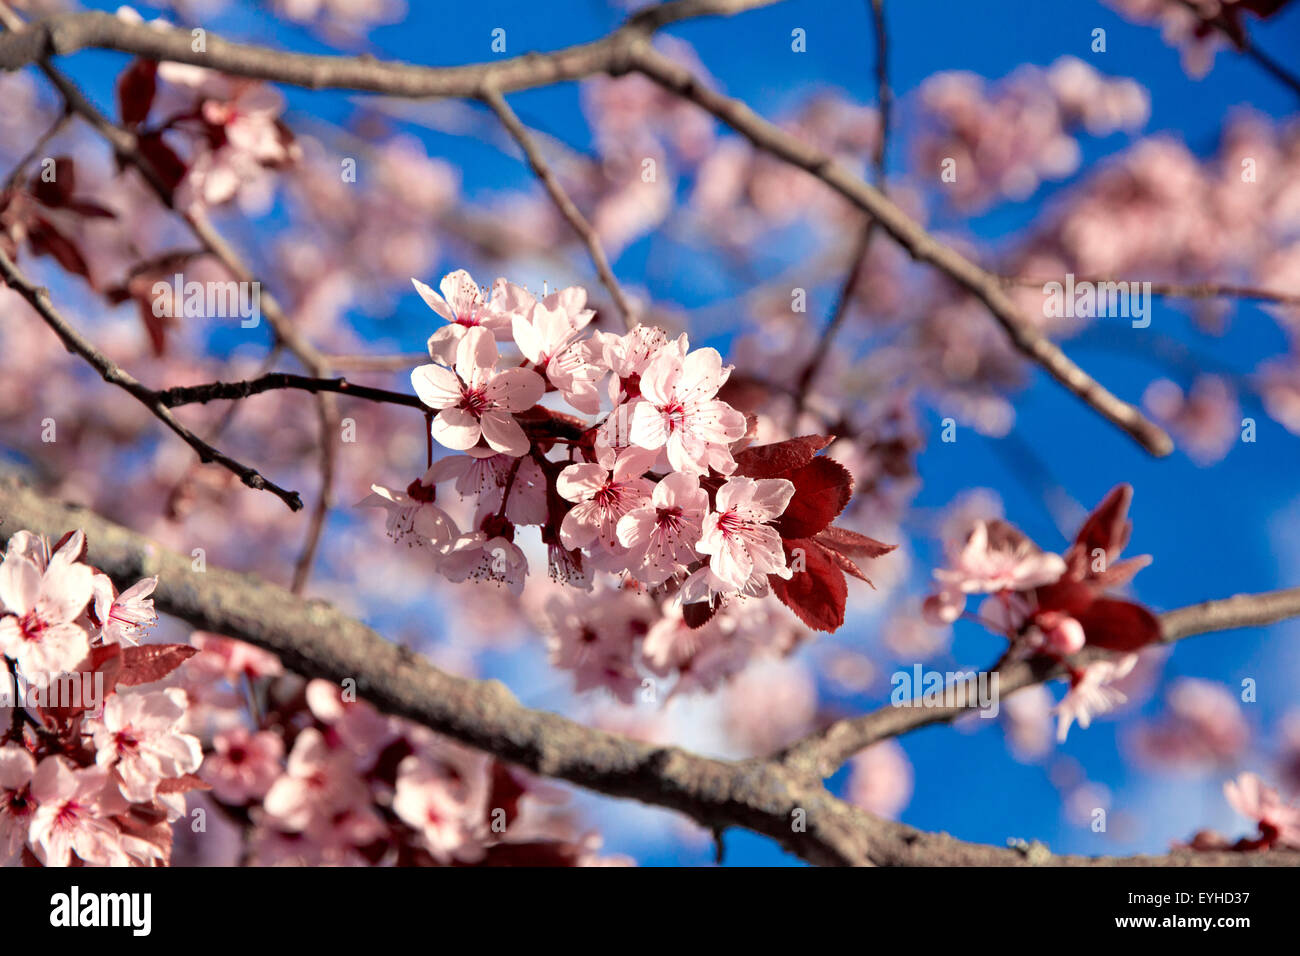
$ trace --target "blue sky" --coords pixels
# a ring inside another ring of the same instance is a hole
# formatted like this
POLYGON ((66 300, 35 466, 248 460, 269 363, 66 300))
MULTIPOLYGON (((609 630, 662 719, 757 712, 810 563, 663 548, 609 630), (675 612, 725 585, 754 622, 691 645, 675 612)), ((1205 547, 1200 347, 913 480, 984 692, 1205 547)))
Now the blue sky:
MULTIPOLYGON (((1152 608, 1170 608, 1232 593, 1300 584, 1300 552, 1293 539, 1300 508, 1295 478, 1300 442, 1248 404, 1244 412, 1258 420, 1258 442, 1237 445, 1222 463, 1199 469, 1181 454, 1155 461, 1040 374, 1014 399, 1019 414, 1012 440, 986 439, 964 429, 955 445, 932 440, 918 463, 923 482, 916 506, 935 511, 972 486, 990 487, 1004 499, 1008 517, 1049 549, 1065 544, 1040 499, 1018 479, 1020 448, 1028 446, 1070 496, 1089 507, 1119 480, 1135 484, 1133 553, 1152 552, 1157 560, 1137 578, 1135 594, 1152 608)), ((999 78, 1023 63, 1047 65, 1064 53, 1080 56, 1105 73, 1135 76, 1151 93, 1152 113, 1144 133, 1168 131, 1201 155, 1211 152, 1226 114, 1242 104, 1278 118, 1295 112, 1295 95, 1239 55, 1220 53, 1208 79, 1190 80, 1155 29, 1128 24, 1101 3, 1028 0, 887 0, 892 83, 901 103, 889 168, 901 169, 911 93, 933 71, 961 69, 999 78), (1090 54, 1092 29, 1107 30, 1107 53, 1090 54)), ((1139 820, 1131 839, 1106 839, 1067 821, 1045 767, 1012 761, 996 728, 967 735, 946 727, 921 730, 902 741, 916 771, 915 797, 902 816, 908 824, 998 844, 1010 836, 1037 838, 1067 852, 1159 851, 1203 824, 1241 832, 1218 794, 1218 779, 1169 780, 1136 774, 1120 759, 1121 724, 1102 722, 1086 732, 1074 731, 1062 751, 1112 791, 1114 804, 1139 820)), ((734 19, 684 24, 670 31, 690 41, 724 90, 774 117, 815 84, 837 85, 862 102, 874 102, 873 37, 864 2, 796 0, 734 19), (807 54, 790 52, 790 31, 799 26, 807 33, 807 54)), ((509 54, 554 48, 607 33, 624 15, 618 8, 595 2, 449 4, 412 2, 407 23, 374 31, 373 53, 442 66, 488 59, 491 29, 505 27, 509 54)), ((1245 705, 1250 725, 1261 735, 1300 697, 1300 627, 1286 626, 1191 639, 1177 646, 1165 675, 1259 681, 1259 703, 1245 705)), ((1156 302, 1153 328, 1244 374, 1286 344, 1272 321, 1249 305, 1239 308, 1225 337, 1201 335, 1169 302, 1156 302)), ((1168 373, 1133 334, 1103 329, 1070 351, 1078 361, 1125 399, 1136 400, 1149 380, 1168 373)), ((460 166, 469 195, 486 197, 527 183, 528 172, 516 158, 468 139, 417 130, 432 152, 460 166)), ((573 145, 590 143, 573 84, 511 96, 516 111, 573 145)), ((1006 238, 1035 217, 1068 180, 973 220, 941 219, 939 225, 989 243, 1006 238)), ((698 308, 713 296, 647 267, 648 244, 630 246, 613 264, 617 274, 656 298, 698 308)), ((222 35, 315 51, 321 45, 306 32, 226 14, 206 24, 222 35)), ((84 52, 66 64, 105 109, 111 107, 111 81, 124 59, 118 55, 84 52)), ((670 843, 648 853, 636 842, 633 822, 610 831, 609 849, 634 849, 644 863, 697 862, 708 858, 707 846, 670 843)), ((1278 56, 1300 48, 1300 3, 1273 23, 1251 26, 1260 46, 1278 56)), ((998 641, 962 626, 946 663, 980 667, 997 656, 998 641)), ((730 863, 768 864, 788 860, 769 840, 735 832, 727 837, 730 863)), ((291 108, 342 120, 355 109, 346 93, 288 92, 291 108)), ((1130 137, 1083 138, 1084 167, 1126 146, 1130 137)), ((873 621, 852 621, 839 637, 849 646, 874 646, 873 621)), ((918 572, 912 589, 919 593, 935 547, 917 524, 918 572)), ((413 327, 388 330, 412 351, 428 332, 413 327)), ((817 292, 809 314, 825 315, 832 290, 817 292)), ((880 696, 847 701, 864 709, 884 702, 880 696)))

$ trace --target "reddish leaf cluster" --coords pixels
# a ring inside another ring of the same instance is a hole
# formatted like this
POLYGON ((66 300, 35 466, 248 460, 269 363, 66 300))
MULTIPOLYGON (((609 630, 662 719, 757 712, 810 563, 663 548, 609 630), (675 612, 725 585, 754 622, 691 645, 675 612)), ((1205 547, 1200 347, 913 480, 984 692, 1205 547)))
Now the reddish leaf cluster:
POLYGON ((832 632, 844 624, 848 574, 870 584, 856 560, 875 558, 888 553, 897 547, 831 524, 847 505, 853 495, 853 477, 844 466, 830 458, 818 455, 834 438, 814 434, 767 445, 749 447, 736 455, 737 474, 755 478, 784 478, 795 484, 795 493, 783 515, 772 524, 781 535, 788 563, 795 572, 789 580, 770 575, 769 580, 775 595, 811 629, 832 632))

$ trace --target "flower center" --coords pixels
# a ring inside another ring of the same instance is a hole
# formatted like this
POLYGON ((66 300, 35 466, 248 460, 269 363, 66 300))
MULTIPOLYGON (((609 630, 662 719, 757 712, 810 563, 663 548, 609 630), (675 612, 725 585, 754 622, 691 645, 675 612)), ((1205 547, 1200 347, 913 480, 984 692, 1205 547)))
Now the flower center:
POLYGON ((683 405, 679 402, 675 402, 662 406, 660 410, 665 419, 669 431, 673 432, 679 429, 684 425, 685 419, 685 410, 683 405))
POLYGON ((491 406, 484 388, 473 388, 466 386, 462 386, 462 396, 459 406, 469 412, 477 418, 491 406))
POLYGON ((657 509, 656 526, 659 530, 675 532, 679 531, 682 525, 682 509, 678 507, 657 509))
POLYGON ((46 628, 46 622, 41 619, 33 608, 18 621, 22 639, 35 643, 41 641, 43 632, 46 628))

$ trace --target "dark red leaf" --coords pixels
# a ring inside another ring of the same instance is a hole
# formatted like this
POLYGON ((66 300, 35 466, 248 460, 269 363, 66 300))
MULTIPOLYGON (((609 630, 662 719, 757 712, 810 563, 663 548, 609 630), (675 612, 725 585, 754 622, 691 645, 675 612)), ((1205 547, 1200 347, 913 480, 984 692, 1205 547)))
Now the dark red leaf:
POLYGON ((60 208, 67 204, 75 191, 76 182, 74 161, 65 155, 53 158, 52 176, 47 177, 50 168, 43 163, 41 171, 33 176, 31 186, 31 194, 37 201, 50 208, 60 208))
POLYGON ((695 629, 701 627, 711 619, 716 611, 716 606, 707 600, 682 605, 683 620, 689 628, 695 629))
POLYGON ((830 525, 814 537, 822 545, 832 550, 851 557, 876 558, 889 553, 896 549, 897 545, 887 544, 849 529, 830 525))
POLYGON ((1107 567, 1105 571, 1093 573, 1093 580, 1099 588, 1106 589, 1120 587, 1127 583, 1140 571, 1152 562, 1152 555, 1141 555, 1118 562, 1107 567))
POLYGON ((1118 652, 1131 652, 1159 640, 1161 633, 1159 622, 1151 612, 1139 605, 1130 602, 1106 598, 1101 598, 1092 602, 1086 610, 1075 616, 1084 629, 1087 644, 1118 652))
POLYGON ((505 811, 505 823, 508 828, 518 815, 520 800, 527 790, 509 769, 507 766, 495 760, 492 767, 491 790, 487 807, 487 822, 490 827, 493 822, 493 817, 497 808, 505 811))
POLYGON ((780 442, 748 447, 734 457, 738 467, 735 474, 755 478, 789 477, 794 472, 810 463, 817 453, 833 441, 831 436, 812 435, 799 437, 780 442))
POLYGON ((119 75, 116 88, 120 118, 127 127, 136 127, 147 118, 156 94, 157 84, 156 80, 157 62, 149 60, 136 59, 119 75))
POLYGON ((185 176, 186 165, 162 138, 161 134, 156 132, 140 136, 137 141, 138 148, 169 190, 174 190, 185 176))
POLYGON ((839 463, 829 458, 818 456, 788 476, 795 486, 795 493, 784 513, 772 523, 784 539, 811 537, 824 530, 844 508, 852 497, 853 481, 851 473, 839 463))
POLYGON ((170 317, 166 315, 160 316, 156 315, 151 302, 142 299, 137 302, 140 317, 150 341, 151 348, 154 356, 160 357, 166 352, 166 339, 170 317))
POLYGON ((115 212, 95 202, 77 199, 71 199, 64 205, 67 210, 89 218, 116 218, 115 212))
POLYGON ((1105 553, 1109 562, 1119 555, 1127 544, 1132 530, 1132 524, 1126 519, 1133 492, 1132 486, 1125 483, 1114 487, 1090 515, 1076 536, 1074 548, 1090 559, 1093 551, 1099 548, 1105 553))
POLYGON ((77 246, 65 236, 49 221, 37 216, 28 228, 28 240, 31 250, 38 255, 51 255, 67 271, 89 279, 88 267, 77 246))
POLYGON ((825 548, 825 555, 847 575, 851 575, 865 582, 874 589, 874 585, 871 581, 861 570, 851 557, 847 555, 829 548, 825 548))
POLYGON ((843 625, 847 591, 847 583, 843 573, 823 547, 811 539, 795 539, 784 542, 788 563, 797 568, 789 580, 769 575, 769 583, 776 596, 799 617, 803 623, 814 630, 833 632, 843 625))
POLYGON ((182 644, 159 644, 125 648, 123 654, 123 667, 117 682, 127 686, 134 686, 153 682, 162 679, 199 651, 196 648, 182 644))

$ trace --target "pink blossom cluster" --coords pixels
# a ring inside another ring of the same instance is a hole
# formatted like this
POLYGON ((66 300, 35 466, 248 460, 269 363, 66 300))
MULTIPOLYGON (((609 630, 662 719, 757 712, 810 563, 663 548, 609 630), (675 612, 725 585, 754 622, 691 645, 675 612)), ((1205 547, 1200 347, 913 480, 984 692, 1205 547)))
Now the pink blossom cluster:
POLYGON ((184 674, 184 686, 195 701, 189 724, 206 741, 200 775, 210 788, 202 800, 222 818, 224 830, 214 824, 214 842, 197 851, 208 862, 221 862, 234 853, 252 865, 590 865, 600 862, 598 835, 580 829, 566 803, 567 793, 408 721, 382 714, 355 694, 355 688, 318 679, 306 681, 286 672, 274 654, 219 635, 196 633, 191 642, 202 650, 184 674))
POLYGON ((673 339, 660 328, 640 326, 625 334, 586 330, 594 315, 580 288, 568 288, 539 298, 502 278, 483 291, 462 270, 443 278, 440 293, 417 281, 415 288, 446 324, 428 339, 432 363, 415 369, 410 379, 418 396, 431 409, 433 439, 459 454, 442 457, 403 491, 375 486, 369 503, 387 508, 390 534, 424 550, 444 576, 454 581, 489 579, 521 593, 530 561, 515 540, 516 527, 539 525, 553 577, 589 590, 596 570, 618 574, 658 593, 675 593, 688 605, 733 596, 765 596, 770 575, 789 579, 791 573, 774 521, 784 513, 796 489, 788 479, 739 476, 733 452, 747 437, 747 419, 717 395, 731 373, 714 348, 691 349, 685 334, 673 339), (438 487, 448 484, 474 508, 465 530, 442 506, 438 487), (502 346, 511 346, 518 359, 503 359, 502 346), (560 402, 587 418, 555 409, 560 402), (557 401, 539 405, 548 394, 557 401))
POLYGON ((921 105, 928 124, 914 144, 917 167, 938 176, 948 163, 952 176, 944 179, 941 194, 962 209, 981 209, 1002 198, 1027 199, 1044 180, 1061 180, 1075 171, 1082 157, 1073 131, 1081 127, 1101 137, 1118 130, 1136 130, 1144 124, 1150 111, 1146 91, 1132 79, 1107 79, 1083 61, 1067 55, 1046 68, 1023 67, 990 90, 982 76, 963 72, 939 73, 927 79, 920 90, 921 105))
POLYGON ((1046 552, 1011 524, 1001 520, 976 520, 964 538, 949 543, 948 565, 933 572, 940 586, 924 603, 925 618, 938 626, 968 615, 1010 642, 1009 655, 1020 658, 1045 657, 1068 664, 1071 677, 1069 691, 1057 706, 1058 739, 1064 740, 1073 722, 1086 729, 1094 716, 1112 710, 1127 699, 1118 684, 1135 669, 1139 650, 1160 638, 1160 626, 1152 613, 1140 605, 1108 595, 1109 590, 1124 584, 1151 561, 1149 555, 1119 560, 1132 530, 1126 515, 1132 492, 1127 484, 1116 487, 1091 514, 1064 555, 1046 552), (1083 666, 1069 664, 1069 659, 1086 647, 1112 652, 1083 666), (975 616, 965 612, 967 597, 974 594, 987 595, 975 616))
POLYGON ((0 862, 50 866, 81 865, 165 865, 171 857, 171 824, 186 813, 186 793, 202 785, 194 775, 202 759, 198 739, 182 730, 190 702, 182 689, 125 691, 162 678, 194 652, 189 648, 165 645, 138 646, 140 637, 156 620, 151 594, 157 579, 145 579, 119 594, 107 576, 85 562, 85 536, 78 530, 54 545, 22 530, 10 538, 0 570, 0 651, 4 658, 2 722, 6 730, 0 748, 0 862))

